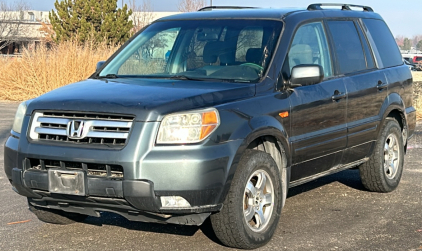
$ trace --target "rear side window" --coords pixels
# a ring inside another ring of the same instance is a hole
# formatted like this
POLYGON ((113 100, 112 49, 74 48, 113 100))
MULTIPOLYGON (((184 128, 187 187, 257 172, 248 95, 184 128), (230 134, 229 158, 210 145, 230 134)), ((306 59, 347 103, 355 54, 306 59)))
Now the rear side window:
POLYGON ((339 70, 339 74, 345 74, 365 70, 366 68, 366 62, 361 42, 355 25, 353 21, 327 21, 332 36, 334 48, 336 53, 339 70))
POLYGON ((375 19, 363 19, 363 22, 371 35, 372 39, 373 40, 378 51, 380 57, 385 68, 399 65, 403 64, 401 55, 397 45, 389 29, 384 21, 375 19))

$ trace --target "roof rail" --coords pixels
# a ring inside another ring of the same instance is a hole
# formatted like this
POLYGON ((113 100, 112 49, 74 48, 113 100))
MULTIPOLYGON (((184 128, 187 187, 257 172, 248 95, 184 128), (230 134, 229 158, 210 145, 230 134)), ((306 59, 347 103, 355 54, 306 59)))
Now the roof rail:
POLYGON ((368 6, 357 5, 349 4, 328 3, 327 3, 319 3, 315 4, 312 4, 308 6, 307 10, 323 10, 322 6, 340 6, 341 8, 341 10, 353 10, 349 7, 354 7, 361 8, 364 10, 362 11, 370 12, 374 12, 372 8, 368 6))
POLYGON ((208 7, 204 7, 198 10, 199 11, 209 11, 221 9, 254 9, 257 7, 250 7, 234 6, 206 6, 208 7))

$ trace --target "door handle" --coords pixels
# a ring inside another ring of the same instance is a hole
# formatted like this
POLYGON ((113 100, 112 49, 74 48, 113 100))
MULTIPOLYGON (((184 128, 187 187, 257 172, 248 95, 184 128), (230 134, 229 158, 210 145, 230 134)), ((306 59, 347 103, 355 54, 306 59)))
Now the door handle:
POLYGON ((377 84, 378 91, 379 89, 380 91, 388 87, 388 83, 383 83, 380 79, 377 84))
POLYGON ((335 101, 339 101, 339 100, 344 98, 348 95, 346 93, 342 93, 336 90, 333 96, 332 95, 332 100, 335 101))

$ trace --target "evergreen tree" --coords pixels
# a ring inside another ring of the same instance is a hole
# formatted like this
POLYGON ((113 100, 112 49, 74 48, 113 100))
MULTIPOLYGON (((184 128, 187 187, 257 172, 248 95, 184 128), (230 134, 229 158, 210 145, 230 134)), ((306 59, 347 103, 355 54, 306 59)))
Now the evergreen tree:
POLYGON ((121 10, 117 8, 117 0, 61 0, 60 2, 56 0, 55 5, 56 11, 52 10, 49 14, 51 24, 56 35, 54 39, 57 42, 76 38, 78 41, 83 42, 90 40, 97 42, 107 41, 108 44, 117 44, 125 42, 130 36, 130 32, 133 27, 132 21, 129 20, 129 16, 132 14, 132 10, 128 10, 126 3, 121 10))
POLYGON ((402 49, 405 50, 410 50, 411 48, 411 40, 407 38, 404 39, 404 40, 402 49))
POLYGON ((419 40, 416 46, 416 47, 418 50, 422 50, 422 40, 419 40))

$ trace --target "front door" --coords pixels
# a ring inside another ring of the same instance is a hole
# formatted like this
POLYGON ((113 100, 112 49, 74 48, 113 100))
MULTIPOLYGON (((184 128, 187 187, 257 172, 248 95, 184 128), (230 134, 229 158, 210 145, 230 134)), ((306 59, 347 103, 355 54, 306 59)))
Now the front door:
MULTIPOLYGON (((291 181, 293 181, 325 171, 339 164, 341 160, 343 152, 347 143, 347 126, 346 122, 347 94, 345 86, 342 78, 334 78, 331 56, 329 51, 324 28, 322 22, 314 22, 303 25, 297 30, 292 42, 286 62, 290 71, 295 65, 310 64, 318 64, 323 67, 325 77, 322 83, 294 88, 290 96, 291 108, 291 141, 293 153, 291 176, 291 181)), ((283 69, 287 69, 286 64, 283 69)))

